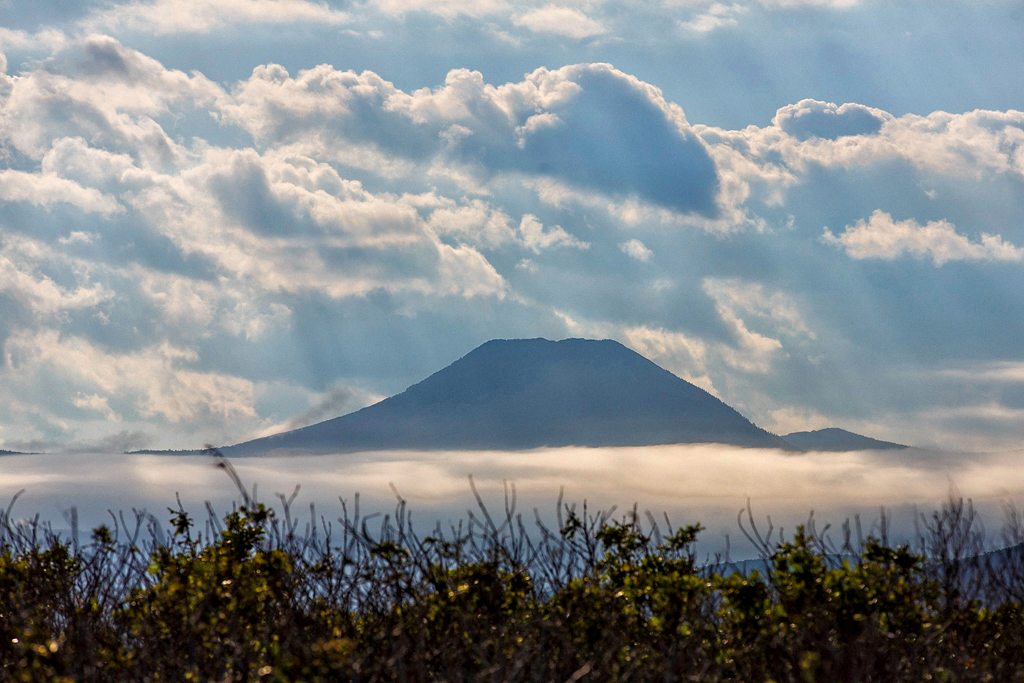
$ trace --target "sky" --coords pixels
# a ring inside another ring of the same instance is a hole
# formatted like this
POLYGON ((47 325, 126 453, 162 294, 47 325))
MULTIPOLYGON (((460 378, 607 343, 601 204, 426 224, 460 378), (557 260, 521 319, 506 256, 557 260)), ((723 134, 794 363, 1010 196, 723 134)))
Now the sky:
POLYGON ((776 434, 834 425, 890 441, 955 450, 1012 450, 1024 435, 1024 154, 1024 4, 1009 1, 739 0, 584 1, 310 0, 0 0, 0 449, 119 451, 228 444, 333 417, 401 391, 492 338, 614 338, 715 395, 776 434))

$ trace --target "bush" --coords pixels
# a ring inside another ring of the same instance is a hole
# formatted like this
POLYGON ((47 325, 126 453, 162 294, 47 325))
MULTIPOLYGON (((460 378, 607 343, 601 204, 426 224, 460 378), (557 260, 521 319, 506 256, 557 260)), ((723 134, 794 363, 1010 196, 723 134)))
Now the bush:
POLYGON ((302 534, 285 498, 279 513, 254 500, 239 486, 242 501, 222 520, 211 512, 202 531, 178 504, 166 528, 144 513, 95 529, 88 544, 61 537, 39 523, 15 524, 9 508, 0 518, 0 679, 24 681, 686 681, 785 682, 824 681, 1024 681, 1024 565, 1021 516, 1009 508, 1005 551, 985 554, 970 506, 956 497, 922 523, 917 548, 893 546, 883 537, 853 541, 847 524, 840 544, 832 544, 828 528, 818 532, 812 519, 787 541, 760 534, 750 514, 742 529, 763 553, 759 570, 741 572, 724 562, 699 565, 692 550, 700 525, 672 529, 632 512, 618 519, 559 503, 559 526, 551 530, 538 519, 529 528, 515 511, 514 492, 498 525, 479 499, 480 515, 422 538, 412 529, 404 501, 373 530, 356 505, 334 525, 312 517, 302 534))

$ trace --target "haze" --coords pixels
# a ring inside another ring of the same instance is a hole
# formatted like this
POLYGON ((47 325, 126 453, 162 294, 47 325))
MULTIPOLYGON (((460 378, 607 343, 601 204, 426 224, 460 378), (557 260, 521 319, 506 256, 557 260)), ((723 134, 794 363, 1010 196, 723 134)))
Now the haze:
MULTIPOLYGON (((666 513, 675 524, 699 521, 707 527, 700 546, 703 552, 723 552, 727 533, 736 559, 754 555, 736 526, 736 514, 749 498, 762 529, 767 515, 790 532, 813 511, 818 522, 838 525, 853 515, 861 514, 865 534, 879 519, 879 506, 889 509, 895 539, 913 536, 913 505, 923 512, 934 510, 949 494, 951 485, 976 503, 992 542, 998 542, 1003 503, 1024 503, 1024 471, 1018 466, 1020 452, 961 457, 921 452, 792 453, 772 450, 703 445, 632 448, 567 448, 509 452, 483 451, 429 452, 402 451, 314 456, 239 458, 231 461, 246 485, 257 484, 258 498, 281 509, 275 493, 291 494, 296 484, 303 486, 294 506, 295 514, 307 519, 309 502, 330 521, 340 514, 339 495, 351 504, 359 491, 363 512, 392 512, 396 500, 390 484, 408 501, 420 531, 463 517, 467 509, 476 509, 467 478, 470 473, 493 514, 500 515, 504 505, 504 483, 515 483, 525 520, 532 520, 534 506, 550 524, 561 486, 567 503, 588 501, 591 510, 619 506, 620 513, 638 503, 641 512, 666 513)), ((77 506, 83 530, 111 520, 107 511, 145 508, 165 522, 167 507, 176 507, 175 492, 193 514, 205 519, 204 502, 209 500, 221 514, 239 497, 229 478, 207 457, 85 453, 3 457, 0 500, 5 502, 23 487, 27 491, 17 503, 14 517, 31 517, 37 513, 60 529, 68 527, 63 513, 77 506)))

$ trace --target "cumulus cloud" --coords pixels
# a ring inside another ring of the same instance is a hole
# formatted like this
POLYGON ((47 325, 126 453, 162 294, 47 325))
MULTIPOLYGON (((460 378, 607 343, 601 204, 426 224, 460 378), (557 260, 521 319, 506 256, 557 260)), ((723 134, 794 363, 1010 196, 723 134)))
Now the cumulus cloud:
POLYGON ((748 282, 734 278, 706 278, 703 283, 704 291, 717 302, 732 311, 738 311, 758 317, 771 325, 773 329, 790 336, 814 339, 816 335, 807 325, 795 301, 783 291, 768 291, 762 283, 748 282))
POLYGON ((841 105, 809 99, 805 99, 793 105, 789 105, 778 110, 772 122, 789 135, 801 140, 815 137, 833 140, 844 136, 876 134, 880 131, 884 123, 895 118, 886 112, 854 103, 848 103, 841 105))
POLYGON ((92 187, 84 187, 73 181, 51 174, 29 173, 10 169, 0 171, 0 200, 11 202, 28 202, 37 206, 47 206, 59 203, 67 203, 88 213, 93 212, 107 214, 123 211, 123 208, 115 198, 105 194, 92 187))
POLYGON ((739 17, 748 11, 748 7, 738 4, 726 4, 715 2, 710 5, 707 10, 688 21, 680 23, 680 27, 685 30, 700 34, 706 34, 718 29, 738 25, 739 17))
POLYGON ((770 371, 773 361, 784 352, 783 345, 780 340, 750 329, 744 314, 764 315, 757 300, 752 303, 746 295, 744 284, 736 281, 722 281, 712 278, 706 278, 703 283, 704 292, 715 301, 716 310, 722 322, 730 332, 735 342, 735 347, 721 347, 720 352, 724 361, 728 366, 743 372, 764 374, 770 371))
MULTIPOLYGON (((7 50, 34 50, 41 49, 53 51, 57 51, 72 42, 70 37, 61 30, 49 27, 42 27, 34 33, 19 29, 13 29, 0 26, 0 45, 7 50)), ((4 64, 6 67, 6 57, 3 57, 4 64)), ((0 69, 1 75, 6 69, 0 69)))
POLYGON ((372 4, 385 13, 396 15, 400 15, 411 12, 429 12, 446 17, 462 16, 481 17, 492 14, 510 12, 512 4, 503 0, 476 0, 472 2, 466 2, 462 0, 372 0, 372 4))
POLYGON ((0 138, 20 153, 39 160, 61 138, 80 138, 94 145, 105 147, 110 152, 125 153, 148 166, 158 168, 181 161, 187 154, 182 146, 170 138, 153 117, 165 114, 172 105, 198 106, 212 103, 221 90, 202 75, 164 69, 160 63, 105 36, 90 36, 82 41, 76 60, 62 63, 66 68, 35 69, 26 75, 16 78, 0 109, 0 138))
POLYGON ((542 7, 536 7, 520 15, 513 17, 513 24, 524 27, 536 33, 549 33, 559 35, 578 40, 605 34, 607 30, 601 23, 589 17, 577 8, 549 4, 542 7))
POLYGON ((787 8, 810 7, 817 7, 837 9, 843 9, 855 7, 860 4, 860 0, 758 0, 761 4, 767 7, 787 8))
POLYGON ((347 13, 332 9, 325 4, 300 0, 152 0, 147 2, 135 0, 124 4, 113 4, 100 9, 81 23, 90 30, 129 31, 150 33, 159 35, 181 33, 205 33, 231 26, 250 24, 279 24, 305 22, 332 25, 349 24, 350 18, 347 13))
POLYGON ((681 212, 714 215, 717 211, 718 178, 715 165, 702 142, 692 133, 681 108, 666 101, 659 89, 604 64, 582 64, 556 70, 538 69, 520 82, 494 86, 485 83, 481 74, 460 68, 449 73, 442 88, 405 93, 371 72, 356 74, 322 66, 292 76, 276 64, 258 68, 220 107, 226 119, 247 129, 262 142, 312 147, 333 146, 341 159, 349 159, 348 150, 367 148, 422 164, 448 168, 453 164, 482 179, 501 173, 553 178, 577 187, 613 196, 634 197, 681 212))
MULTIPOLYGON (((804 100, 778 110, 772 123, 731 130, 695 124, 656 87, 602 63, 538 70, 507 82, 487 82, 481 73, 456 68, 435 88, 398 87, 383 73, 342 71, 326 64, 300 72, 268 63, 237 83, 215 83, 199 72, 172 69, 110 37, 69 38, 61 53, 0 78, 0 368, 0 418, 6 439, 97 442, 112 429, 156 431, 180 445, 245 436, 320 418, 351 405, 325 385, 392 393, 493 336, 578 336, 616 338, 769 425, 820 424, 838 413, 832 395, 866 372, 835 349, 867 349, 878 358, 890 350, 856 298, 891 294, 850 259, 915 257, 932 261, 1022 261, 1017 202, 1024 170, 1024 119, 1014 110, 893 116, 871 107, 804 100), (916 201, 949 221, 914 222, 916 201), (828 257, 824 276, 821 239, 851 257, 828 257), (847 226, 842 232, 821 234, 822 225, 847 226), (852 301, 836 314, 834 300, 852 301)), ((931 339, 961 337, 987 357, 1017 362, 1010 339, 1019 338, 1012 314, 987 329, 983 316, 941 315, 913 301, 914 325, 931 339)), ((454 4, 393 0, 393 12, 449 12, 452 26, 465 26, 454 4)), ((983 286, 1015 293, 1006 268, 987 268, 983 286)), ((612 26, 607 6, 557 3, 612 26)), ((1007 390, 1013 380, 977 379, 979 393, 1007 390)), ((550 6, 543 2, 494 10, 519 17, 550 6)), ((228 2, 222 16, 264 5, 228 2)), ((939 374, 934 381, 960 387, 970 379, 939 374)), ((941 281, 950 272, 929 268, 914 274, 941 281)), ((891 337, 915 338, 905 327, 891 337)), ((1001 299, 1015 313, 1015 297, 1001 299)))
POLYGON ((811 100, 778 109, 772 126, 761 128, 752 125, 740 131, 697 125, 693 129, 710 147, 717 161, 734 166, 744 181, 757 179, 776 186, 790 186, 812 166, 843 169, 869 168, 903 160, 927 173, 973 180, 1004 175, 1019 178, 1024 176, 1024 111, 1003 112, 978 110, 961 114, 934 112, 925 116, 909 114, 896 118, 884 111, 854 104, 837 105, 811 100))
POLYGON ((80 394, 72 400, 73 406, 86 410, 98 412, 107 420, 113 422, 119 422, 123 419, 119 414, 110 407, 107 397, 103 397, 97 394, 84 395, 80 394))
MULTIPOLYGON (((159 417, 172 422, 210 420, 226 420, 257 417, 253 407, 253 384, 245 379, 221 373, 200 371, 189 367, 198 360, 197 352, 163 343, 128 354, 114 354, 80 337, 64 337, 54 330, 44 330, 37 333, 18 333, 9 338, 4 345, 7 372, 26 377, 36 376, 43 366, 67 378, 71 386, 78 385, 94 390, 98 398, 90 400, 93 406, 112 396, 134 398, 134 410, 143 418, 159 417)), ((69 398, 71 403, 81 408, 81 398, 69 398)))
POLYGON ((618 245, 621 251, 631 258, 643 262, 648 262, 652 258, 653 253, 644 243, 637 239, 631 239, 618 245))
POLYGON ((46 318, 64 311, 92 308, 114 296, 113 292, 107 289, 99 282, 90 282, 87 273, 74 287, 63 286, 46 274, 40 271, 45 262, 54 258, 54 254, 44 245, 28 238, 6 235, 0 228, 0 293, 20 302, 38 316, 46 318))
POLYGON ((821 241, 843 248, 851 258, 894 260, 906 255, 921 259, 930 257, 936 266, 952 261, 1002 261, 1019 262, 1024 260, 1024 250, 1004 241, 1000 235, 981 233, 980 242, 972 242, 965 236, 956 232, 955 226, 947 221, 930 221, 923 225, 912 219, 896 221, 887 213, 877 210, 866 220, 861 220, 848 227, 838 237, 826 228, 821 241))
POLYGON ((543 250, 558 246, 572 247, 583 250, 590 248, 589 243, 583 242, 572 236, 559 226, 554 226, 546 230, 541 222, 533 215, 527 214, 520 220, 519 231, 523 245, 535 253, 539 253, 543 250))

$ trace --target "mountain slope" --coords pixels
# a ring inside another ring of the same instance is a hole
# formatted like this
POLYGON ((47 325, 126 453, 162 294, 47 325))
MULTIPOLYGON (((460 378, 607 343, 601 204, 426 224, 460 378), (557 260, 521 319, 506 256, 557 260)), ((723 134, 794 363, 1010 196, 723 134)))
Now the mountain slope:
POLYGON ((613 340, 492 340, 404 392, 356 412, 315 425, 222 449, 229 456, 253 455, 281 449, 321 453, 366 450, 407 449, 522 449, 546 446, 613 446, 700 442, 792 449, 785 441, 753 425, 731 407, 613 340))
POLYGON ((828 428, 819 430, 792 433, 781 437, 797 448, 809 451, 819 451, 840 452, 864 450, 885 450, 906 449, 910 447, 904 445, 875 439, 837 428, 828 428))

